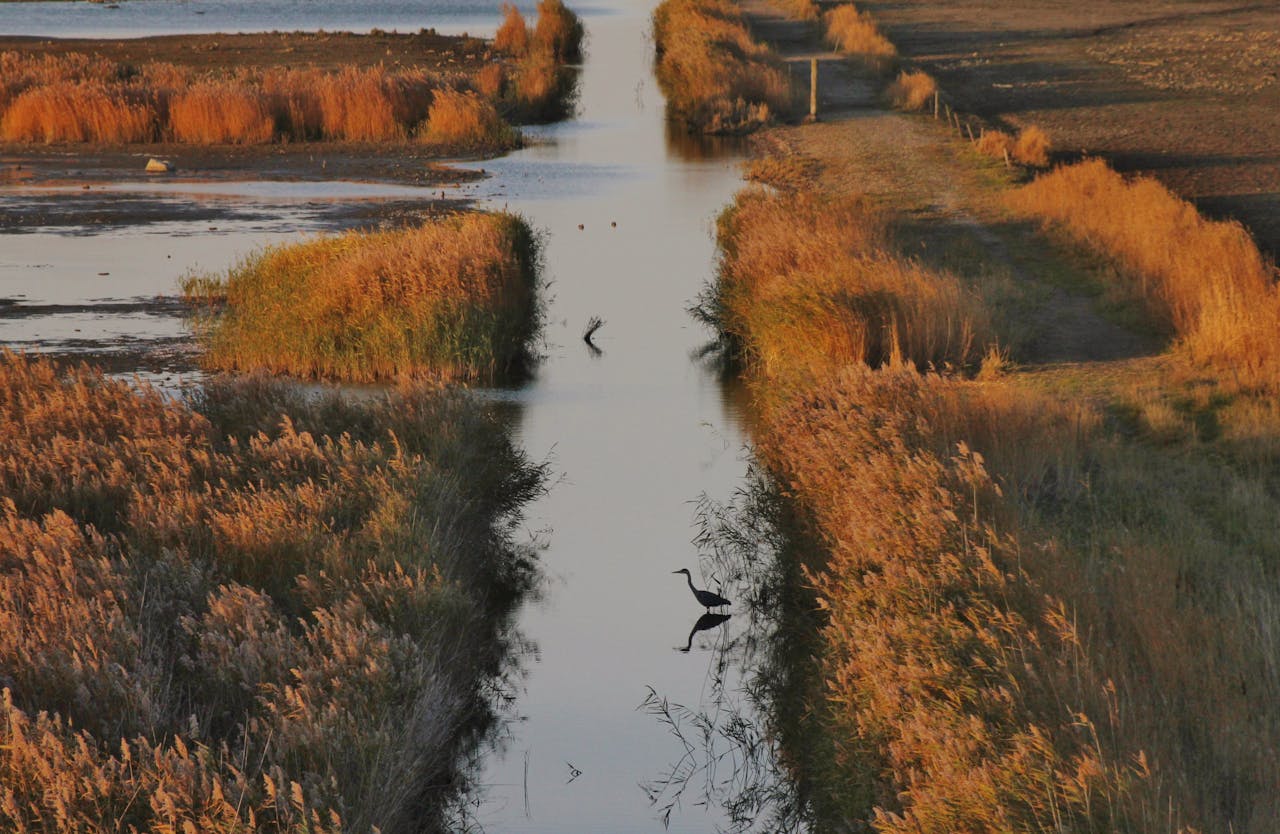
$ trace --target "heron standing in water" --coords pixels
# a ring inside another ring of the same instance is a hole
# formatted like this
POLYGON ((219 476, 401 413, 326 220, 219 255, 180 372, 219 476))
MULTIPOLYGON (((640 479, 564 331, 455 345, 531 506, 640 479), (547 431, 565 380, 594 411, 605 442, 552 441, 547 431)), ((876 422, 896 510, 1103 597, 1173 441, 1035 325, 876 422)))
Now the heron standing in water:
POLYGON ((705 590, 700 590, 693 586, 691 575, 689 569, 682 569, 672 572, 676 574, 681 573, 685 575, 691 591, 699 603, 709 610, 714 607, 728 606, 732 603, 718 594, 705 590))

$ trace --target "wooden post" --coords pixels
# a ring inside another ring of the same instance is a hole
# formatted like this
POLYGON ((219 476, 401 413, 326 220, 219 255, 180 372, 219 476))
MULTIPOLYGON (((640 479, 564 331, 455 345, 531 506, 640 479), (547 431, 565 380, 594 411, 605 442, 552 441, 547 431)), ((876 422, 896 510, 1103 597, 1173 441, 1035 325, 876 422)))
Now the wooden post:
POLYGON ((972 144, 975 140, 971 127, 970 123, 966 120, 965 125, 965 130, 967 131, 969 140, 972 144))
POLYGON ((816 57, 811 58, 810 75, 811 84, 809 106, 809 116, 810 120, 816 121, 817 117, 818 97, 818 59, 816 57))
POLYGON ((1003 148, 1003 155, 1005 164, 1007 169, 1011 168, 1011 163, 1008 150, 1007 148, 1003 148))
POLYGON ((939 117, 939 94, 936 89, 933 96, 933 116, 936 122, 939 117))

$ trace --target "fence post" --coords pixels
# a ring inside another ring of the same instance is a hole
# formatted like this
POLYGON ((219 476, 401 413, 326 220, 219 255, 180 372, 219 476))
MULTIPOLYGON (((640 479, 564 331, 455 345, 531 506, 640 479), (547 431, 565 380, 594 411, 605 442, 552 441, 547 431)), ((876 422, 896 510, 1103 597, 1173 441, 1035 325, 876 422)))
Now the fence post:
POLYGON ((939 117, 939 107, 940 103, 939 98, 939 94, 936 89, 933 95, 933 116, 936 122, 939 117))
POLYGON ((816 121, 817 117, 818 97, 818 59, 816 57, 811 58, 810 73, 811 88, 810 89, 809 114, 810 120, 816 121))

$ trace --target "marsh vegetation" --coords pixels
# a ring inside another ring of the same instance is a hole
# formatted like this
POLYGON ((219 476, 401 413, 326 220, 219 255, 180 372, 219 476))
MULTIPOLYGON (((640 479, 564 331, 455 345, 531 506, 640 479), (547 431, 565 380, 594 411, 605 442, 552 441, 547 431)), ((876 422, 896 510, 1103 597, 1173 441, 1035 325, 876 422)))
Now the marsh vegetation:
POLYGON ((488 721, 483 681, 499 671, 507 611, 530 577, 531 563, 511 537, 511 521, 542 485, 542 471, 523 458, 491 415, 463 396, 430 386, 406 388, 359 403, 337 396, 307 397, 290 386, 256 377, 211 384, 188 406, 85 368, 65 370, 7 353, 0 360, 0 484, 4 490, 0 537, 0 677, 4 686, 0 731, 0 770, 5 788, 0 814, 7 827, 30 831, 421 831, 436 828, 457 780, 461 753, 488 721))

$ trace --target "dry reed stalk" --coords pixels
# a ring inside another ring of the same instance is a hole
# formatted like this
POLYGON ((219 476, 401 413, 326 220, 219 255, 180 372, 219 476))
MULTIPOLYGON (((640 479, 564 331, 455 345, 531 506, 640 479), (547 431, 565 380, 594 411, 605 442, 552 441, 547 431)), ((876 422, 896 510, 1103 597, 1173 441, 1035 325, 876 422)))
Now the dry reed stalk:
POLYGON ((6 141, 51 143, 66 142, 134 143, 153 141, 156 129, 156 116, 154 110, 137 96, 124 89, 90 81, 56 81, 47 85, 32 87, 17 95, 5 110, 0 123, 0 134, 6 141))
POLYGON ((977 298, 954 277, 889 254, 884 220, 865 201, 804 193, 772 194, 759 189, 742 191, 719 223, 719 240, 723 252, 717 284, 703 309, 766 377, 784 377, 802 372, 807 375, 850 364, 880 365, 903 357, 924 367, 931 364, 967 365, 976 362, 991 341, 989 320, 977 298))

